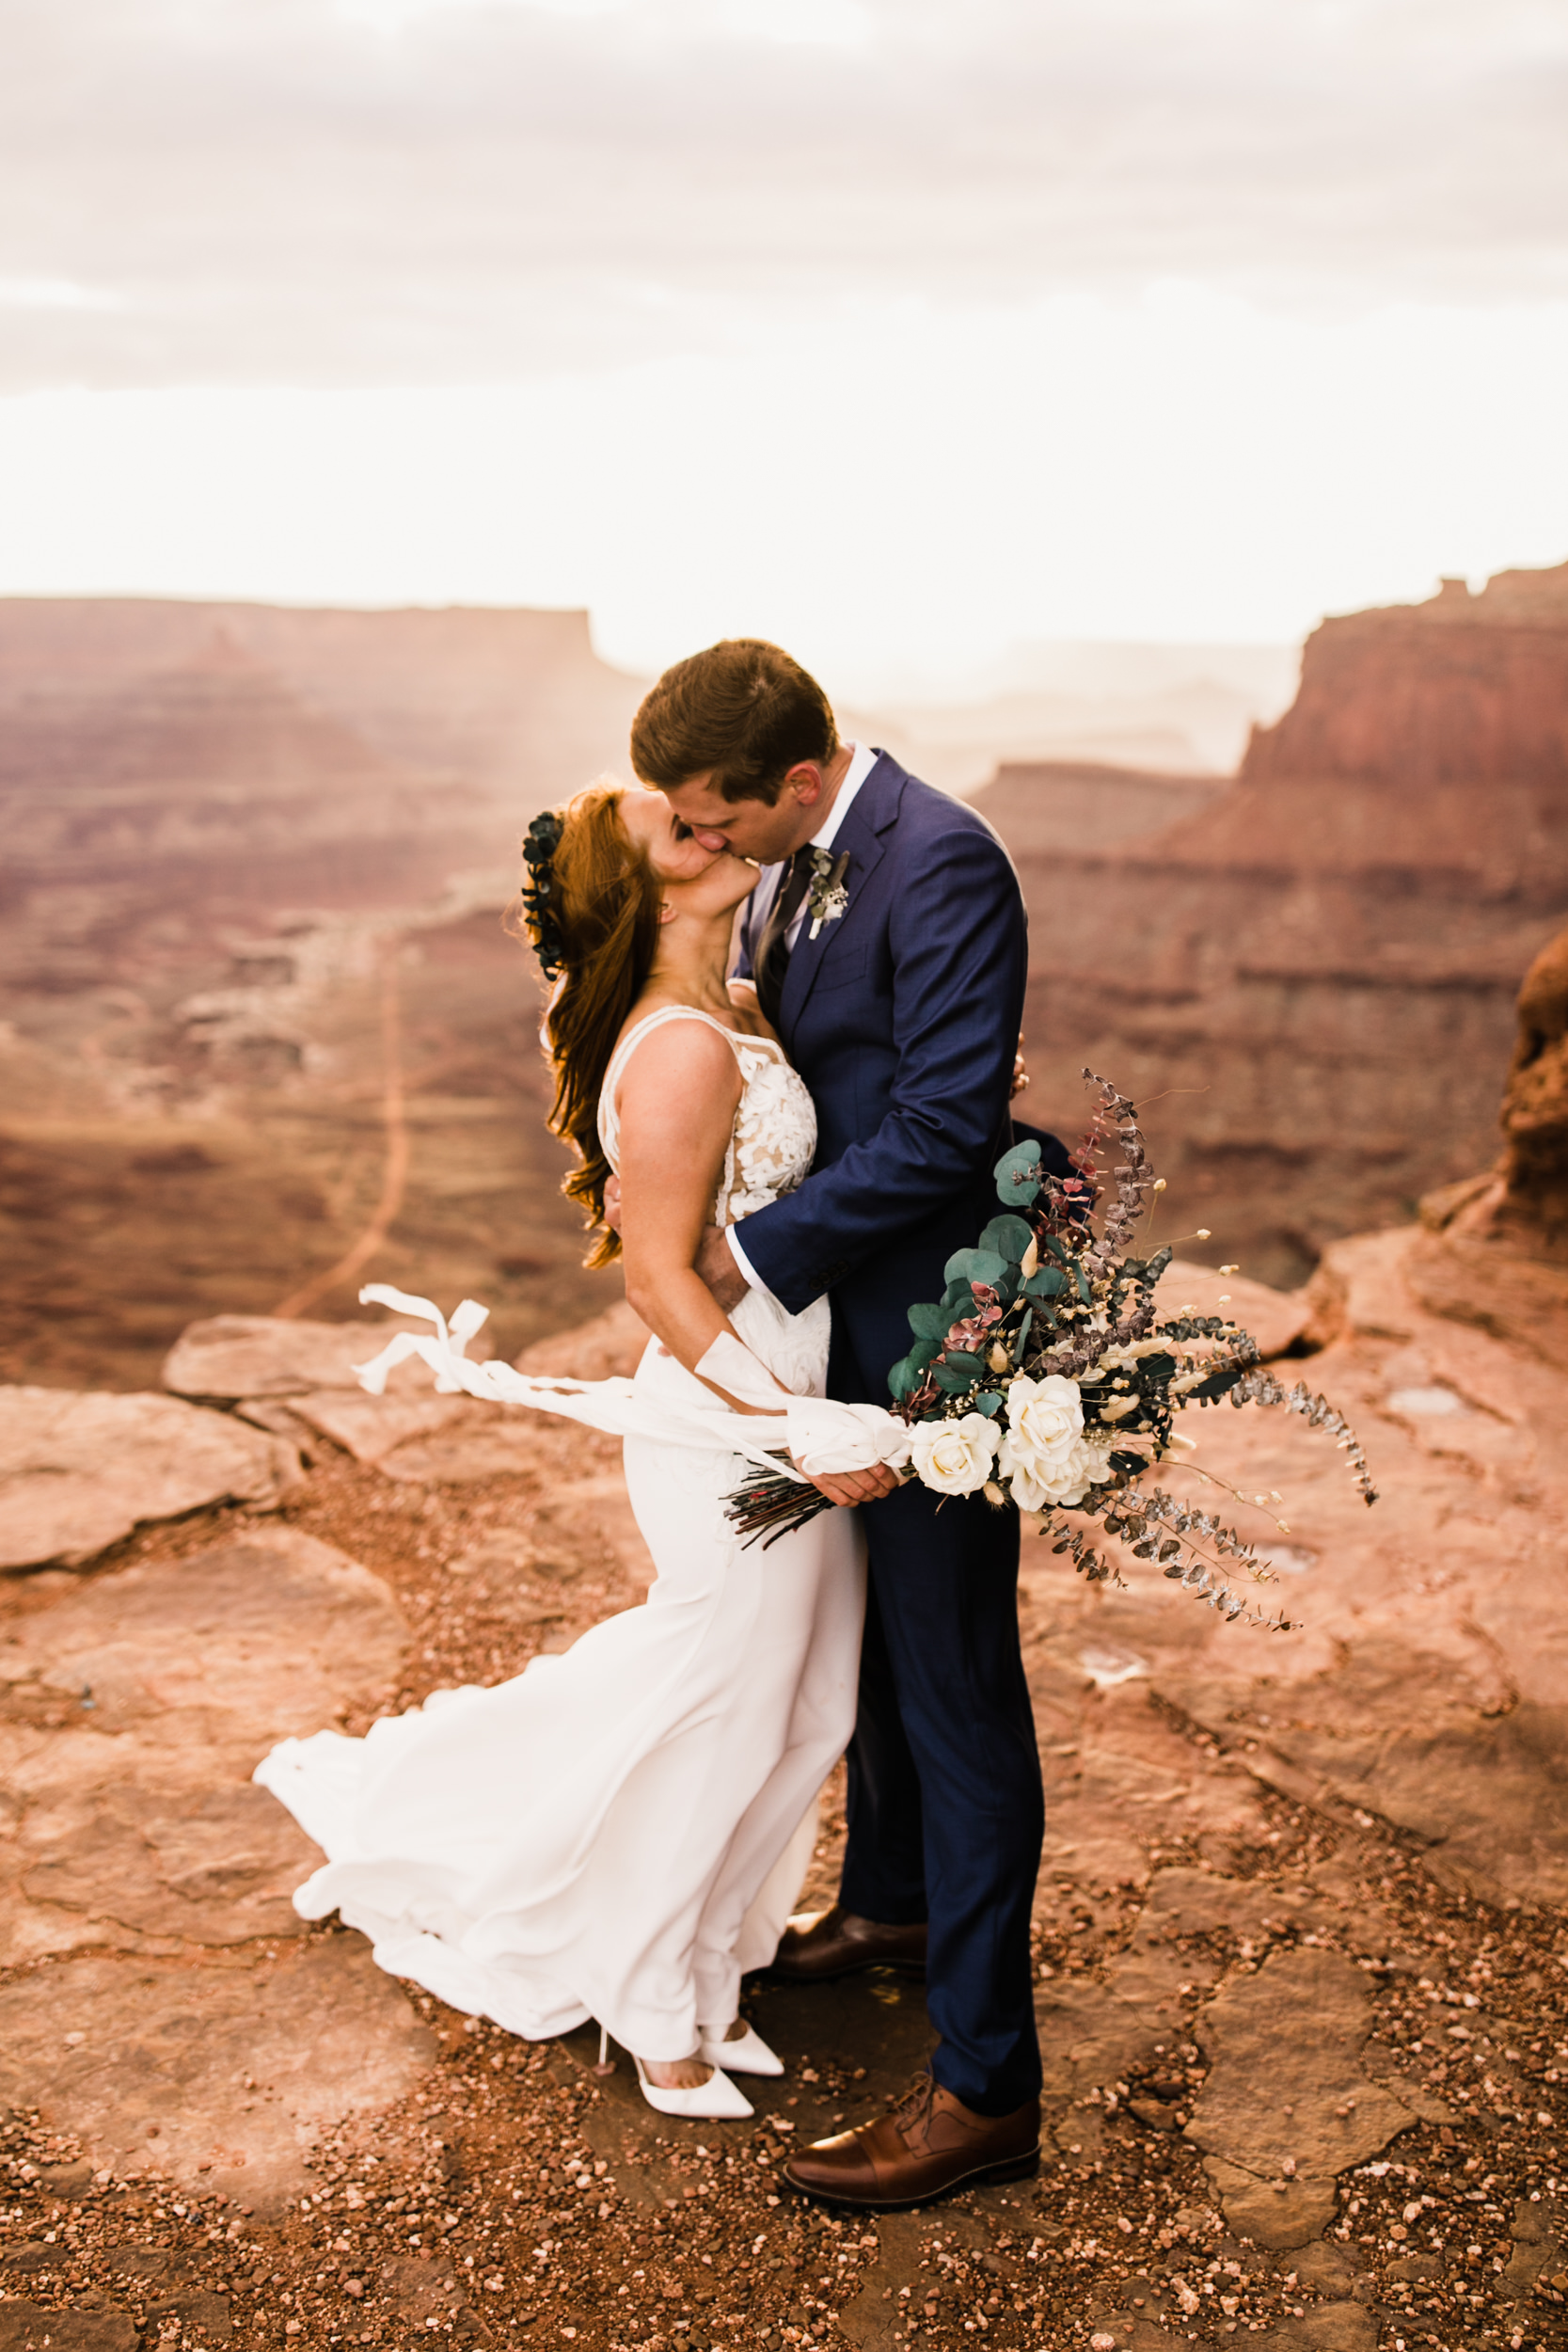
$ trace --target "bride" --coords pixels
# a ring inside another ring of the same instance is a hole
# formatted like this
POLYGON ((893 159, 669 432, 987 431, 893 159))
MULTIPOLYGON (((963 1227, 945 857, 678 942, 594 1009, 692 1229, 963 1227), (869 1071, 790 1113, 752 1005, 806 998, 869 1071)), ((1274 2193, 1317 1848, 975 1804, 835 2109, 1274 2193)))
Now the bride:
MULTIPOLYGON (((379 1965, 531 2040, 562 2034, 592 2017, 634 2055, 645 2096, 661 2112, 690 2117, 751 2114, 730 2073, 781 2074, 782 2064, 737 2015, 741 1974, 771 1960, 810 1858, 817 1791, 854 1729, 864 1566, 852 1513, 830 1510, 767 1549, 743 1549, 723 1510, 746 1466, 735 1453, 668 1446, 634 1435, 624 1447, 627 1488, 657 1572, 646 1599, 499 1687, 443 1692, 355 1741, 331 1731, 280 1744, 256 1772, 329 1857, 293 1898, 303 1916, 340 1915, 372 1938, 379 1965)), ((800 1184, 816 1144, 813 1101, 761 1016, 750 983, 725 984, 734 914, 756 882, 754 866, 690 838, 660 791, 595 785, 531 830, 528 925, 554 990, 546 1025, 557 1087, 552 1123, 581 1157, 567 1187, 602 1223, 606 1184, 620 1176, 622 1239, 604 1232, 590 1263, 624 1252, 627 1298, 653 1333, 634 1384, 647 1403, 777 1412, 795 1395, 822 1395, 830 1328, 825 1299, 794 1317, 756 1288, 726 1317, 693 1267, 705 1225, 731 1223, 800 1184)))

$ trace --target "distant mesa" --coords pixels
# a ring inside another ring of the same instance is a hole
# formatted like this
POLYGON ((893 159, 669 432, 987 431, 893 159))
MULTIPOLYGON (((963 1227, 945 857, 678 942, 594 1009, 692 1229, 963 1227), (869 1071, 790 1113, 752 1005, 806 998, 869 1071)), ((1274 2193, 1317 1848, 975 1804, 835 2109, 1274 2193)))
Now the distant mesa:
POLYGON ((315 707, 222 632, 214 632, 187 662, 86 691, 39 688, 21 696, 0 714, 0 819, 13 884, 151 885, 160 893, 257 903, 364 903, 367 894, 429 896, 432 837, 445 835, 453 865, 477 861, 485 844, 484 800, 472 787, 424 776, 386 757, 341 720, 315 707))
POLYGON ((1041 761, 1001 764, 993 780, 973 803, 1013 847, 1048 841, 1052 852, 1102 850, 1158 834, 1206 808, 1226 787, 1224 778, 1177 776, 1092 762, 1041 761))
POLYGON ((451 607, 371 611, 172 599, 166 598, 0 598, 0 710, 28 695, 94 693, 168 670, 262 668, 291 692, 350 729, 381 756, 414 773, 461 778, 502 803, 514 823, 610 766, 623 764, 627 728, 643 686, 597 659, 584 612, 451 607))
POLYGON ((220 623, 213 628, 188 665, 192 669, 214 672, 256 671, 263 667, 244 647, 229 627, 220 623))

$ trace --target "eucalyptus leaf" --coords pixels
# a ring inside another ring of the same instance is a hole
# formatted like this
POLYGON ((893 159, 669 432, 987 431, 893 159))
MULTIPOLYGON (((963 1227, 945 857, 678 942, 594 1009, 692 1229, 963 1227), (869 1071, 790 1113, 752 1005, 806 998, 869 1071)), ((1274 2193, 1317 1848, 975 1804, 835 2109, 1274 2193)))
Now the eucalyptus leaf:
POLYGON ((976 1354, 965 1351, 950 1353, 943 1360, 949 1368, 961 1372, 966 1375, 965 1386, 983 1375, 988 1368, 984 1358, 976 1354))
POLYGON ((1009 1148, 995 1166, 993 1173, 998 1182, 1006 1174, 1020 1173, 1038 1167, 1041 1155, 1040 1143, 1031 1136, 1009 1148))
POLYGON ((943 1339, 953 1320, 953 1316, 946 1307, 941 1304, 922 1304, 912 1305, 908 1311, 908 1321, 915 1336, 920 1339, 943 1339))
POLYGON ((932 1365, 929 1375, 944 1392, 954 1395, 961 1393, 974 1386, 974 1374, 958 1370, 949 1360, 932 1365))
POLYGON ((916 1341, 910 1350, 905 1360, 917 1369, 922 1369, 930 1363, 941 1351, 942 1342, 941 1338, 924 1338, 916 1341))
POLYGON ((992 1251, 969 1248, 954 1253, 947 1262, 944 1270, 944 1280, 951 1282, 961 1278, 971 1283, 983 1282, 989 1285, 996 1283, 1008 1270, 1006 1259, 992 1251))
POLYGON ((1029 1140, 1014 1147, 1000 1159, 993 1171, 999 1198, 1009 1207, 1028 1207, 1041 1191, 1038 1171, 1040 1156, 1039 1144, 1029 1140))
POLYGON ((974 1408, 988 1418, 994 1418, 1002 1407, 1003 1398, 999 1392, 988 1391, 978 1393, 974 1399, 974 1408))
POLYGON ((1058 1267, 1047 1266, 1041 1268, 1022 1283, 1022 1295, 1033 1299, 1043 1299, 1056 1296, 1067 1288, 1067 1277, 1058 1267))
POLYGON ((947 1282, 942 1302, 942 1307, 948 1311, 950 1321, 963 1319, 974 1311, 973 1290, 967 1279, 961 1277, 947 1282))
POLYGON ((990 1220, 979 1237, 979 1248, 1000 1254, 1010 1265, 1019 1266, 1035 1237, 1031 1227, 1022 1218, 1015 1216, 1003 1216, 990 1220))
POLYGON ((907 1358, 898 1360, 890 1369, 887 1375, 888 1388, 895 1403, 905 1402, 919 1384, 919 1373, 907 1358))

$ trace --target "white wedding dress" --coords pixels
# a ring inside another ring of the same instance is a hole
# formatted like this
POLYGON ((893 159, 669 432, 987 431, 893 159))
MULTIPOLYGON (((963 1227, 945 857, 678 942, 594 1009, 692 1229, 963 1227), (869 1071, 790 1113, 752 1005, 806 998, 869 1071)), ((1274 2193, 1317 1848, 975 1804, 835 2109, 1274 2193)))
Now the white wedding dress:
MULTIPOLYGON (((643 2058, 682 2059, 736 2018, 741 1972, 769 1962, 810 1861, 818 1790, 852 1733, 864 1593, 863 1562, 853 1514, 832 1510, 768 1548, 743 1549, 723 1508, 749 1466, 734 1453, 626 1438, 624 1456, 630 1499, 657 1571, 644 1604, 594 1627, 564 1656, 537 1659, 512 1682, 434 1693, 422 1708, 375 1724, 363 1740, 328 1731, 277 1746, 255 1772, 329 1857, 293 1896, 303 1916, 340 1915, 371 1938, 379 1965, 531 2040, 557 2035, 593 2017, 643 2058)), ((726 1224, 799 1185, 814 1156, 816 1122, 809 1093, 778 1047, 712 1024, 734 1047, 744 1083, 714 1216, 726 1224)), ((791 1317, 768 1295, 751 1290, 731 1318, 745 1343, 795 1393, 821 1395, 830 1329, 826 1300, 791 1317)), ((707 1015, 672 1007, 652 1015, 625 1039, 605 1076, 598 1123, 610 1164, 618 1165, 617 1088, 633 1050, 657 1025, 707 1015)), ((651 1404, 715 1400, 653 1341, 632 1385, 651 1404)))

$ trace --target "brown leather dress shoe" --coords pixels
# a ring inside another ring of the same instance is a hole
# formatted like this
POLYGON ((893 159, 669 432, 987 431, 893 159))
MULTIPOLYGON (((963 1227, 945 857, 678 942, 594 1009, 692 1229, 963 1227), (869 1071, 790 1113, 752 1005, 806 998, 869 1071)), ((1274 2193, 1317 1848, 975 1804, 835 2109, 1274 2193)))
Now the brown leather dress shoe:
POLYGON ((893 2113, 796 2152, 783 2168, 784 2178, 800 2192, 822 2201, 880 2210, 900 2210, 938 2198, 964 2185, 1015 2180, 1034 2175, 1039 2168, 1039 2106, 1037 2098, 1002 2119, 976 2115, 927 2074, 918 2077, 893 2113))
POLYGON ((773 1974, 794 1982, 825 1982, 852 1972, 880 1964, 924 1976, 927 1931, 925 1925, 889 1926, 867 1920, 834 1907, 824 1913, 797 1915, 787 1923, 771 1965, 773 1974))

